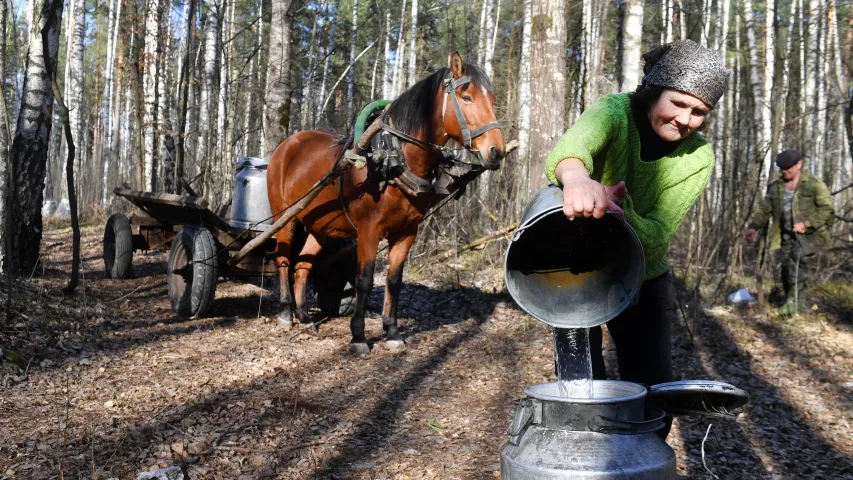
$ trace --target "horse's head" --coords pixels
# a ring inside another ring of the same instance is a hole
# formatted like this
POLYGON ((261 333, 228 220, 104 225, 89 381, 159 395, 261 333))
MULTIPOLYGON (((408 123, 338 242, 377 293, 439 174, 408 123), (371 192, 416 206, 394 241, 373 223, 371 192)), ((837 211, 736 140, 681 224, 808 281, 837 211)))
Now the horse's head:
POLYGON ((447 135, 476 153, 482 166, 491 170, 497 169, 505 152, 505 143, 494 110, 495 96, 490 90, 488 78, 476 67, 465 64, 457 51, 449 55, 447 73, 442 83, 442 122, 447 135))

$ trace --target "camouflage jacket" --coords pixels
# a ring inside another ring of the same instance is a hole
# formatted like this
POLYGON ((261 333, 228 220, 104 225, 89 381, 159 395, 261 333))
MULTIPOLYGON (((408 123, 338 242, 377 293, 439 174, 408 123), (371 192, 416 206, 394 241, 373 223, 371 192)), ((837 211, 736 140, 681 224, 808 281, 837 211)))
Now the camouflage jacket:
MULTIPOLYGON (((803 171, 797 185, 794 196, 792 212, 793 223, 803 222, 807 229, 805 234, 797 234, 798 241, 807 255, 828 248, 831 242, 828 228, 835 222, 835 213, 831 195, 825 184, 815 176, 803 171)), ((768 221, 772 221, 769 232, 771 249, 778 249, 781 244, 781 225, 783 213, 784 193, 785 188, 783 179, 778 179, 770 184, 766 195, 753 215, 750 222, 750 228, 760 229, 765 227, 768 221)))

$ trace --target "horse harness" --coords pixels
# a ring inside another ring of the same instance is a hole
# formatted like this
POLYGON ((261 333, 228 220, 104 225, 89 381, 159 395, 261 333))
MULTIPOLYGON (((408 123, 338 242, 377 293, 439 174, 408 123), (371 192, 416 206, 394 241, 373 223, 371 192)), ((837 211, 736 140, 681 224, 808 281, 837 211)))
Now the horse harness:
MULTIPOLYGON (((452 98, 454 111, 463 136, 464 148, 453 148, 420 140, 391 126, 391 118, 382 113, 382 129, 370 139, 370 151, 365 154, 370 160, 367 165, 371 172, 378 176, 381 191, 389 184, 396 186, 407 195, 418 198, 427 195, 436 196, 430 206, 434 208, 424 218, 442 206, 451 199, 458 198, 464 193, 466 185, 484 171, 486 162, 481 152, 472 148, 472 140, 493 129, 500 129, 501 125, 496 122, 491 122, 473 130, 469 129, 457 97, 454 93, 456 88, 471 82, 470 76, 464 75, 455 80, 450 74, 442 81, 444 96, 442 111, 442 120, 444 119, 448 97, 452 98), (433 180, 429 180, 414 174, 408 166, 401 147, 406 142, 439 152, 440 158, 433 180)), ((343 182, 338 182, 338 193, 345 214, 351 225, 357 229, 348 212, 343 196, 343 182)))

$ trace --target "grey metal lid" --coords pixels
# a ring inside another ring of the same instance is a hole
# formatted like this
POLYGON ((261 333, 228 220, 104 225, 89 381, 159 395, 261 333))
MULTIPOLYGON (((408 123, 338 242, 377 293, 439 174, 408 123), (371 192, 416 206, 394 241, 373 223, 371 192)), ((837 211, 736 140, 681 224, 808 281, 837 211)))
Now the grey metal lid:
POLYGON ((732 415, 733 411, 746 403, 750 396, 744 391, 727 383, 709 380, 686 380, 657 384, 650 387, 647 399, 649 403, 662 409, 672 416, 689 415, 722 416, 732 415))
POLYGON ((237 164, 237 169, 238 171, 244 168, 266 169, 268 165, 268 160, 256 157, 243 156, 245 157, 241 157, 237 164))

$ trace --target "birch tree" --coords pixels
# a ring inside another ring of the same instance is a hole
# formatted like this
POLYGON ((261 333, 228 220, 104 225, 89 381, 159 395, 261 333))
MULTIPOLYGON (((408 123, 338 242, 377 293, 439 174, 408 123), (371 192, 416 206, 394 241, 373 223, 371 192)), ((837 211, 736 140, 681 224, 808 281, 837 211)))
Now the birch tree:
POLYGON ((358 38, 358 8, 359 4, 358 0, 353 0, 352 27, 350 41, 350 48, 349 69, 347 75, 347 103, 346 126, 348 134, 352 128, 352 124, 354 119, 354 89, 356 62, 358 38))
POLYGON ((383 89, 382 97, 385 99, 390 99, 393 95, 393 65, 390 60, 390 44, 392 35, 391 32, 391 11, 390 6, 386 9, 385 23, 383 75, 383 89))
POLYGON ((7 252, 17 252, 7 256, 10 271, 21 274, 31 275, 38 261, 42 231, 42 221, 41 212, 48 147, 53 120, 53 96, 51 83, 56 76, 59 42, 63 5, 62 0, 32 0, 32 22, 28 27, 28 49, 22 99, 16 130, 10 153, 10 165, 13 182, 9 196, 8 213, 7 252))
POLYGON ((621 46, 619 88, 621 92, 634 91, 641 81, 641 58, 644 5, 642 0, 626 0, 619 6, 624 10, 621 31, 621 46))
MULTIPOLYGON (((326 57, 325 59, 320 93, 319 97, 321 100, 325 98, 327 94, 329 77, 331 69, 331 53, 334 49, 338 7, 339 7, 339 0, 334 0, 327 21, 330 25, 330 29, 329 38, 326 50, 326 57)), ((324 113, 324 107, 322 101, 318 103, 317 119, 318 123, 323 117, 324 113)), ((405 11, 405 4, 402 10, 405 11)), ((264 105, 265 112, 267 107, 264 105)), ((266 131, 266 125, 263 130, 266 131)), ((267 150, 264 147, 264 152, 267 150)), ((264 116, 266 120, 266 113, 264 116)))
POLYGON ((410 87, 417 82, 417 47, 418 25, 418 0, 412 0, 411 16, 410 39, 409 51, 408 74, 406 85, 406 88, 410 87))
POLYGON ((531 54, 531 88, 532 96, 531 109, 530 164, 528 186, 528 191, 531 195, 546 184, 543 169, 544 158, 564 132, 565 127, 562 115, 555 115, 554 112, 563 112, 566 93, 565 60, 566 27, 565 20, 565 4, 560 0, 533 0, 533 22, 531 30, 532 45, 531 54))
POLYGON ((67 20, 71 31, 69 49, 70 55, 68 65, 69 69, 66 73, 66 87, 69 110, 69 123, 72 133, 78 144, 75 154, 74 165, 75 174, 80 172, 84 150, 83 133, 84 124, 83 119, 83 113, 85 109, 83 102, 83 79, 84 57, 84 45, 86 28, 85 15, 85 4, 82 0, 78 0, 72 10, 72 15, 67 20))
POLYGON ((120 14, 123 0, 111 0, 109 10, 107 57, 105 68, 105 92, 104 97, 106 104, 104 111, 104 121, 105 129, 104 148, 102 157, 103 167, 103 184, 101 202, 102 206, 106 206, 109 189, 110 170, 112 162, 112 155, 114 151, 113 140, 115 136, 115 105, 117 98, 115 83, 115 59, 118 41, 118 37, 120 14))
POLYGON ((272 1, 270 28, 270 46, 265 96, 264 117, 264 140, 263 157, 268 159, 280 143, 284 140, 289 122, 289 105, 290 85, 289 81, 291 34, 291 18, 288 14, 291 4, 291 0, 272 1))
POLYGON ((747 36, 749 60, 749 78, 755 104, 753 113, 756 131, 756 140, 753 145, 759 162, 759 191, 764 193, 768 179, 768 174, 772 159, 769 143, 770 139, 770 116, 769 99, 765 99, 764 88, 761 77, 762 65, 759 59, 753 8, 752 0, 743 0, 743 7, 744 20, 747 31, 747 36))
MULTIPOLYGON (((221 19, 224 12, 224 0, 212 0, 208 5, 202 76, 201 94, 198 117, 199 118, 197 159, 206 177, 209 173, 210 163, 214 155, 210 152, 213 146, 213 134, 216 123, 215 118, 215 106, 214 99, 218 98, 215 93, 218 80, 218 55, 220 48, 220 37, 221 19)), ((204 192, 207 199, 208 192, 204 192)))
POLYGON ((148 191, 154 191, 158 189, 157 171, 158 167, 157 155, 158 121, 158 70, 159 64, 157 55, 161 14, 160 4, 159 0, 148 0, 146 13, 143 62, 144 75, 143 80, 144 110, 143 128, 144 158, 143 171, 144 189, 148 191))
MULTIPOLYGON (((530 161, 528 157, 531 120, 530 116, 531 106, 531 79, 530 70, 532 38, 532 22, 533 0, 524 0, 522 39, 522 45, 519 65, 518 122, 519 157, 523 169, 530 161)), ((520 176, 524 182, 524 191, 527 191, 527 171, 523 170, 520 176)))

